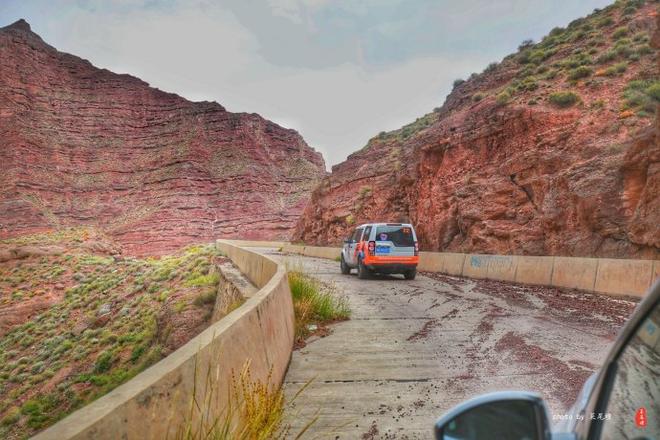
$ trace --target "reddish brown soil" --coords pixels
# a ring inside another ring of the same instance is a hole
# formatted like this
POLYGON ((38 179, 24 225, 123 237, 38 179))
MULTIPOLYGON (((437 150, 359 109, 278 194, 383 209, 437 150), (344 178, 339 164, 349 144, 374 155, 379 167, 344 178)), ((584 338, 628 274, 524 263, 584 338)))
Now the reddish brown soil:
MULTIPOLYGON (((527 334, 510 331, 501 336, 493 335, 497 322, 512 315, 511 310, 527 310, 536 319, 551 321, 555 325, 561 325, 578 328, 585 332, 584 336, 589 338, 589 334, 600 335, 612 340, 632 313, 639 300, 638 298, 614 297, 575 290, 543 286, 524 285, 491 280, 471 279, 424 272, 424 275, 448 284, 457 290, 476 293, 502 301, 507 305, 501 307, 493 301, 481 300, 477 304, 484 309, 482 320, 470 336, 470 341, 465 348, 465 354, 468 361, 465 379, 474 378, 474 366, 493 356, 488 353, 493 348, 504 356, 511 356, 511 360, 524 365, 533 372, 551 376, 546 391, 567 407, 573 402, 586 378, 596 370, 597 366, 588 362, 572 359, 567 360, 530 342, 527 334)), ((457 380, 449 384, 456 389, 461 389, 461 382, 457 380)), ((469 299, 455 295, 462 300, 469 299)), ((494 363, 492 369, 499 367, 494 363)))
MULTIPOLYGON (((625 89, 634 79, 658 80, 657 36, 640 59, 618 59, 606 62, 596 61, 618 43, 613 31, 623 26, 631 38, 642 32, 647 40, 659 28, 655 2, 650 2, 629 16, 621 3, 584 19, 574 21, 562 35, 569 33, 572 37, 552 46, 552 55, 538 65, 521 64, 521 54, 510 55, 495 67, 473 76, 453 90, 442 107, 403 129, 373 137, 365 147, 334 168, 315 191, 296 228, 294 239, 315 245, 338 244, 356 224, 372 221, 410 221, 415 225, 422 249, 480 253, 620 257, 656 259, 660 257, 660 122, 652 112, 622 111, 625 89), (569 62, 577 51, 591 58, 591 76, 571 81, 569 62), (532 78, 535 90, 517 89, 508 104, 498 103, 495 97, 517 81, 532 78), (549 101, 551 93, 572 90, 581 100, 569 108, 559 108, 549 101), (624 61, 627 69, 621 75, 605 76, 602 71, 624 61), (545 76, 549 70, 557 73, 553 78, 545 76), (611 24, 599 24, 609 17, 611 24)), ((631 50, 638 43, 629 42, 631 50)))
POLYGON ((409 336, 406 340, 412 342, 422 340, 427 338, 432 330, 437 327, 441 325, 439 321, 435 319, 431 319, 426 322, 421 329, 409 336))
MULTIPOLYGON (((526 285, 494 280, 453 277, 430 272, 424 272, 425 276, 445 282, 450 281, 453 286, 465 288, 472 284, 473 291, 504 300, 508 304, 530 309, 539 312, 538 307, 532 300, 540 300, 544 306, 536 316, 540 319, 547 319, 566 323, 577 322, 589 325, 593 330, 609 335, 612 339, 618 330, 626 321, 634 309, 639 300, 638 298, 621 296, 614 297, 582 291, 546 286, 526 285)), ((506 316, 507 312, 499 307, 492 305, 482 324, 484 330, 488 330, 489 326, 488 320, 492 318, 506 316)))
POLYGON ((178 248, 185 244, 225 237, 265 239, 286 238, 308 200, 311 189, 326 172, 322 156, 308 146, 297 132, 282 127, 255 114, 229 112, 216 102, 190 102, 176 95, 158 90, 137 78, 96 68, 87 61, 58 51, 47 44, 22 20, 0 29, 0 160, 0 238, 82 224, 102 228, 123 245, 127 253, 139 255, 161 253, 178 248))
POLYGON ((571 366, 554 356, 549 352, 535 345, 526 343, 523 337, 512 332, 509 332, 496 343, 495 350, 505 353, 509 352, 517 362, 522 363, 541 373, 546 373, 551 372, 556 380, 552 381, 552 389, 547 391, 568 408, 574 402, 576 395, 575 387, 583 384, 588 377, 592 374, 593 366, 585 368, 579 365, 571 366))
POLYGON ((379 432, 376 422, 374 421, 367 432, 364 433, 361 437, 362 440, 374 440, 378 438, 379 432))

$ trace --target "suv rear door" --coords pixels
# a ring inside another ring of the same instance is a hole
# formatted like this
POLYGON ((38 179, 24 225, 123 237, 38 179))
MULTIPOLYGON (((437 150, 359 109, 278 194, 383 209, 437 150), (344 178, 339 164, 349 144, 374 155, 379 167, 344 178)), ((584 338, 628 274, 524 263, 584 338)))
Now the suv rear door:
POLYGON ((377 225, 375 233, 376 249, 376 256, 387 257, 385 256, 398 257, 411 257, 415 255, 415 243, 416 239, 413 228, 409 225, 397 224, 387 224, 385 225, 377 225))
POLYGON ((355 255, 355 250, 358 244, 362 234, 364 228, 356 228, 351 237, 349 242, 347 246, 347 262, 352 266, 356 266, 357 262, 355 255))

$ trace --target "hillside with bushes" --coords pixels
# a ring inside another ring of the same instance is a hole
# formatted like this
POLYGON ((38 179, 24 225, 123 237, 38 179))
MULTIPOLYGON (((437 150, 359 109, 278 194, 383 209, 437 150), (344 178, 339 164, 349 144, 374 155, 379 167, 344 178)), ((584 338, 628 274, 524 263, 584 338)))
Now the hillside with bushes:
POLYGON ((145 259, 121 256, 119 246, 104 234, 92 229, 76 228, 0 241, 0 439, 24 439, 111 390, 181 346, 209 325, 212 319, 220 284, 224 282, 217 270, 219 264, 228 262, 212 245, 190 246, 173 255, 145 259))
POLYGON ((623 0, 552 31, 539 42, 523 41, 517 52, 487 66, 484 71, 454 82, 454 87, 443 105, 400 129, 380 134, 332 170, 316 189, 294 232, 294 239, 321 245, 338 243, 360 222, 411 220, 416 227, 423 250, 512 254, 655 258, 660 257, 660 158, 658 110, 660 90, 657 50, 659 46, 657 1, 623 0))

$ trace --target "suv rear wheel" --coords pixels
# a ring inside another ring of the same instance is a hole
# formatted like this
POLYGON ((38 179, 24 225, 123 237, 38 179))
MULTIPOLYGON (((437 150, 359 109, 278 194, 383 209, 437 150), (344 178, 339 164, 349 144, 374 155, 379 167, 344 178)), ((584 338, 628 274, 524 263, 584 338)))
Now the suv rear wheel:
POLYGON ((360 279, 365 279, 369 278, 369 273, 367 268, 363 265, 361 257, 358 261, 358 266, 357 271, 359 280, 360 279))
POLYGON ((414 280, 416 276, 416 269, 412 269, 404 273, 404 276, 406 280, 414 280))
POLYGON ((340 265, 341 273, 345 275, 350 274, 351 269, 346 263, 343 254, 342 254, 340 258, 340 265))

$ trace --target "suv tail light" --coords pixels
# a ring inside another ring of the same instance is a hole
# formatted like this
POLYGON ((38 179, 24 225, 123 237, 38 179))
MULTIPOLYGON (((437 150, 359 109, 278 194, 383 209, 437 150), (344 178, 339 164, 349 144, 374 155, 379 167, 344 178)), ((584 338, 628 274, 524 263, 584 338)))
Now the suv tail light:
POLYGON ((368 254, 371 256, 375 255, 375 241, 369 241, 368 244, 368 254))
POLYGON ((414 254, 415 256, 419 255, 419 246, 418 242, 415 242, 414 245, 414 254))

